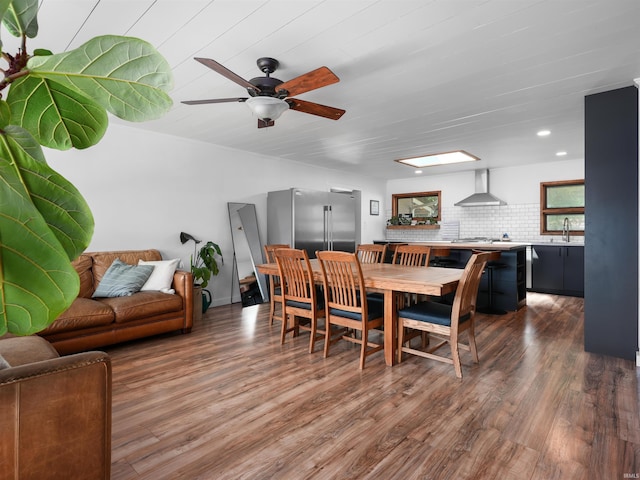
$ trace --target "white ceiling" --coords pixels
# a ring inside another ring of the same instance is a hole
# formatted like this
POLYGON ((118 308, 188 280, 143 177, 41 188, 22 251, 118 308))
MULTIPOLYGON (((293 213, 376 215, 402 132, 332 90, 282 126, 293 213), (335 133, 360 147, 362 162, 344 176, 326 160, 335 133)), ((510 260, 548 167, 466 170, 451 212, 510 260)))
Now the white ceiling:
POLYGON ((427 153, 463 149, 483 159, 476 163, 426 169, 424 175, 479 168, 488 168, 557 161, 556 151, 568 151, 564 159, 583 159, 583 104, 585 95, 631 85, 640 75, 640 0, 416 0, 288 0, 41 0, 38 37, 28 43, 29 50, 39 46, 56 52, 72 49, 95 35, 114 34, 140 37, 155 45, 170 63, 175 76, 174 107, 163 119, 135 126, 141 128, 275 157, 387 178, 413 177, 413 169, 392 160, 427 153), (257 58, 270 55, 282 63, 273 76, 286 81, 325 64, 341 79, 339 83, 299 95, 303 99, 347 110, 338 122, 295 111, 286 111, 273 128, 258 129, 253 115, 242 102, 188 106, 179 102, 185 100, 247 96, 243 88, 193 60, 194 56, 213 58, 247 80, 262 75, 255 64, 257 58), (540 128, 553 131, 546 139, 535 136, 540 128))

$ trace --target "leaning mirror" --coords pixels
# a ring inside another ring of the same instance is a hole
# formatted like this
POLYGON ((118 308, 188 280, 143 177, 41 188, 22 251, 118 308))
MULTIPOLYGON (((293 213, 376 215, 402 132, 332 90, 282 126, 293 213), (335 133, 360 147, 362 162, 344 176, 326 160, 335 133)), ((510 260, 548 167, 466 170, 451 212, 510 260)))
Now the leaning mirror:
POLYGON ((228 202, 230 227, 234 251, 233 262, 233 272, 231 298, 232 303, 242 302, 243 306, 254 305, 268 300, 267 288, 264 276, 256 274, 256 265, 264 262, 262 244, 260 240, 255 205, 247 203, 228 202))

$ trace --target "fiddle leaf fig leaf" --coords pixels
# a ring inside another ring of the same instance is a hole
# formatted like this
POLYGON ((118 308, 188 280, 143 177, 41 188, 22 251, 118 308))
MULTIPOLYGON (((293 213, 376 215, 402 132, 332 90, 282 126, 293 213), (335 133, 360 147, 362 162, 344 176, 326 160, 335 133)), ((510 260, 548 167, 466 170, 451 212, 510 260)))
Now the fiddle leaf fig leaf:
POLYGON ((0 337, 8 331, 18 335, 29 335, 44 329, 69 307, 79 291, 79 278, 69 260, 75 257, 86 248, 93 229, 93 220, 86 204, 75 188, 46 164, 39 146, 27 132, 19 127, 8 126, 0 137, 0 243, 0 337))
POLYGON ((16 37, 21 37, 23 34, 30 38, 34 38, 38 32, 37 14, 38 10, 38 0, 13 0, 8 2, 9 4, 6 12, 2 19, 4 25, 11 34, 16 37))
POLYGON ((72 147, 83 149, 94 145, 100 141, 106 131, 108 124, 108 118, 105 110, 90 99, 55 82, 42 78, 27 76, 14 81, 6 98, 11 110, 12 123, 27 129, 41 145, 61 150, 66 150, 72 147))
POLYGON ((12 2, 12 0, 0 0, 0 20, 4 20, 5 14, 7 11, 12 2))
POLYGON ((46 56, 32 57, 26 64, 31 76, 54 81, 91 99, 107 110, 120 118, 131 121, 143 121, 157 118, 166 112, 172 106, 172 100, 166 92, 172 87, 173 80, 170 68, 165 59, 149 43, 136 38, 116 36, 100 36, 90 40, 78 48, 68 52, 46 56))
POLYGON ((34 55, 39 56, 45 56, 54 55, 52 54, 54 53, 47 49, 41 49, 36 48, 33 53, 34 55))
MULTIPOLYGON (((67 261, 75 259, 86 249, 93 235, 94 221, 90 209, 82 195, 73 184, 52 169, 46 162, 40 145, 27 131, 18 126, 8 125, 0 136, 0 157, 11 160, 31 201, 62 247, 67 256, 67 261)), ((0 202, 0 209, 5 204, 0 202)))
MULTIPOLYGON (((0 20, 1 22, 4 18, 8 8, 11 3, 12 0, 0 0, 0 20)), ((0 40, 0 47, 2 46, 2 42, 0 40)))
POLYGON ((9 124, 11 120, 11 111, 10 107, 6 101, 0 99, 0 129, 3 128, 9 124))

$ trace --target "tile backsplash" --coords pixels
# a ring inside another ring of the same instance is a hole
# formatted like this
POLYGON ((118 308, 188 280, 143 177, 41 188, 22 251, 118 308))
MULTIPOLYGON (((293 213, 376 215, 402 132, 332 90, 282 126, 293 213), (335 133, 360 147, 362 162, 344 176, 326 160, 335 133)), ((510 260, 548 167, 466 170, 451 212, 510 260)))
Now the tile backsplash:
MULTIPOLYGON (((442 221, 460 221, 460 238, 478 237, 501 238, 505 232, 512 241, 531 242, 541 241, 547 242, 556 237, 545 235, 540 235, 540 218, 539 203, 528 204, 493 206, 465 207, 442 207, 442 221)), ((394 229, 386 231, 386 239, 390 241, 420 241, 441 240, 440 230, 400 229, 394 229)))

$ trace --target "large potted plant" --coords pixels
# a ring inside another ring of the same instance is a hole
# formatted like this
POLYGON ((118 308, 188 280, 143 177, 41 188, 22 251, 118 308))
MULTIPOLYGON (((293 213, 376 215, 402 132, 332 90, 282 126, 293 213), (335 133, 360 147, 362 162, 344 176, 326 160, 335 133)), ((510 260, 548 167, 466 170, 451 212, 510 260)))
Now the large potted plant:
POLYGON ((124 120, 143 121, 159 117, 171 107, 172 102, 167 93, 173 82, 169 64, 151 45, 141 39, 109 35, 94 38, 74 50, 56 54, 42 49, 29 52, 26 39, 37 36, 39 0, 0 0, 0 17, 8 32, 22 40, 19 52, 1 52, 8 65, 3 69, 4 77, 0 82, 0 262, 0 337, 8 332, 27 336, 47 327, 67 308, 78 294, 79 279, 71 263, 89 245, 94 229, 94 220, 88 205, 76 188, 47 164, 41 146, 62 150, 73 148, 84 149, 98 143, 105 133, 108 123, 107 111, 124 120))
POLYGON ((182 244, 190 241, 194 241, 194 252, 190 259, 190 269, 193 275, 194 287, 194 303, 193 308, 194 316, 194 320, 200 320, 202 315, 208 308, 212 300, 212 295, 210 291, 206 289, 212 276, 217 276, 219 272, 218 257, 223 264, 223 257, 219 245, 211 241, 207 241, 202 247, 198 248, 198 246, 201 242, 188 233, 180 232, 180 239, 182 244))

